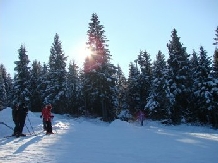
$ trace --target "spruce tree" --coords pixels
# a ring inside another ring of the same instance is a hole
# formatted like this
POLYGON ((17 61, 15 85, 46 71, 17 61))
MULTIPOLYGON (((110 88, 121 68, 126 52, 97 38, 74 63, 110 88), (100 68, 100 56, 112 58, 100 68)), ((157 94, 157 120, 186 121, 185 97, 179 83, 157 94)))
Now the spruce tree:
POLYGON ((67 76, 67 90, 68 106, 67 113, 72 114, 79 114, 80 109, 81 105, 81 86, 80 82, 79 75, 78 67, 74 61, 73 61, 69 63, 69 66, 67 76))
POLYGON ((213 63, 212 67, 213 73, 212 71, 213 77, 212 95, 213 103, 213 108, 211 110, 212 113, 211 120, 212 125, 216 128, 218 128, 218 103, 216 99, 218 99, 218 88, 217 90, 218 86, 218 46, 217 48, 218 44, 218 25, 217 28, 215 31, 216 32, 215 35, 216 37, 214 38, 215 42, 212 44, 216 46, 215 49, 213 57, 213 63))
POLYGON ((193 83, 192 87, 191 88, 192 91, 190 93, 190 98, 191 104, 190 102, 189 112, 187 114, 187 122, 192 123, 197 123, 199 122, 198 115, 199 112, 198 111, 199 109, 197 101, 198 101, 198 98, 195 93, 196 90, 195 85, 196 84, 198 83, 198 75, 199 59, 198 55, 193 49, 193 53, 191 54, 190 63, 191 76, 193 83))
POLYGON ((196 101, 195 101, 197 105, 196 109, 198 110, 198 120, 202 123, 207 123, 209 122, 208 118, 208 114, 209 114, 208 110, 210 110, 211 104, 211 99, 212 97, 210 91, 211 87, 210 89, 211 76, 210 71, 211 73, 211 61, 209 57, 208 58, 207 53, 201 45, 198 59, 198 61, 199 63, 196 70, 195 75, 193 87, 194 87, 194 92, 196 97, 196 101))
POLYGON ((44 63, 43 64, 41 68, 39 73, 40 75, 38 77, 38 81, 39 85, 37 87, 37 92, 38 90, 41 98, 42 104, 43 106, 40 107, 46 106, 44 105, 48 104, 45 99, 46 99, 47 95, 47 93, 46 89, 47 89, 50 82, 48 76, 49 76, 48 69, 48 65, 44 63))
POLYGON ((166 63, 164 53, 163 55, 161 51, 158 51, 158 54, 156 55, 156 59, 153 64, 152 77, 153 75, 151 82, 151 91, 148 98, 147 99, 147 103, 145 107, 146 108, 149 110, 149 114, 152 119, 158 120, 169 119, 169 104, 170 102, 167 96, 167 91, 166 72, 166 63))
POLYGON ((54 39, 54 43, 53 41, 50 51, 49 62, 49 68, 48 79, 49 83, 48 83, 46 91, 47 95, 46 100, 45 98, 45 103, 49 103, 52 105, 54 113, 65 113, 66 109, 66 102, 67 104, 66 97, 66 74, 67 76, 66 67, 66 63, 67 57, 65 57, 65 55, 62 49, 62 45, 60 39, 59 41, 59 36, 56 32, 54 39))
POLYGON ((151 85, 152 73, 151 62, 150 55, 146 50, 144 51, 140 51, 140 55, 139 53, 137 61, 140 68, 140 74, 138 80, 140 84, 140 102, 140 109, 144 109, 144 108, 146 104, 146 99, 148 98, 150 91, 151 85))
POLYGON ((210 100, 208 101, 206 101, 210 103, 208 110, 209 108, 209 116, 208 114, 210 124, 217 129, 218 127, 218 99, 217 101, 218 97, 218 79, 216 78, 210 78, 212 77, 208 78, 211 79, 207 82, 208 88, 209 86, 210 94, 209 93, 210 100))
POLYGON ((4 80, 2 74, 2 69, 0 69, 0 110, 1 110, 6 107, 7 93, 6 92, 4 80))
POLYGON ((171 119, 173 124, 180 124, 183 117, 186 113, 188 106, 189 108, 190 102, 189 100, 191 81, 189 69, 190 64, 188 59, 189 55, 186 52, 186 48, 182 46, 182 42, 181 44, 180 39, 177 35, 177 33, 176 29, 174 29, 171 36, 172 40, 167 45, 169 52, 168 67, 169 65, 168 72, 168 78, 170 93, 174 96, 175 102, 172 106, 171 111, 171 119))
POLYGON ((199 62, 198 73, 198 86, 197 84, 198 91, 196 91, 198 97, 199 111, 198 116, 199 114, 199 119, 201 123, 208 123, 212 124, 215 128, 218 128, 218 104, 217 100, 218 96, 218 91, 217 86, 218 88, 218 82, 216 78, 214 78, 211 72, 212 69, 211 64, 212 63, 210 57, 208 57, 207 53, 202 46, 201 48, 200 46, 199 62))
POLYGON ((127 109, 126 94, 127 82, 126 77, 125 77, 121 68, 118 64, 117 66, 116 81, 116 87, 117 93, 116 97, 117 97, 116 109, 117 107, 116 111, 116 115, 119 115, 120 114, 122 110, 126 110, 127 109))
POLYGON ((5 104, 7 106, 11 106, 12 100, 11 95, 12 97, 11 91, 12 93, 13 83, 12 79, 10 75, 10 74, 7 73, 6 69, 2 63, 0 66, 0 69, 4 83, 6 93, 6 97, 5 104))
POLYGON ((212 44, 215 45, 215 49, 213 57, 213 75, 218 81, 218 47, 217 49, 218 43, 218 25, 217 28, 215 31, 216 32, 215 35, 216 37, 214 39, 215 42, 212 44))
POLYGON ((89 28, 87 32, 88 39, 87 43, 87 48, 91 51, 91 55, 85 60, 84 67, 84 79, 83 94, 85 95, 85 99, 86 109, 94 114, 100 115, 104 121, 108 121, 115 118, 115 101, 116 99, 115 80, 114 76, 116 72, 116 69, 114 65, 110 63, 111 57, 110 51, 109 51, 107 43, 108 40, 104 34, 104 26, 100 24, 100 22, 96 13, 92 13, 91 21, 89 24, 89 28))
POLYGON ((43 102, 41 96, 39 87, 41 83, 40 81, 40 77, 42 69, 41 63, 36 60, 34 60, 32 64, 32 69, 30 71, 30 80, 31 90, 30 88, 31 96, 31 110, 36 112, 40 112, 43 106, 43 102))
POLYGON ((27 52, 25 46, 23 45, 22 44, 18 51, 18 56, 19 60, 14 62, 16 66, 15 66, 14 70, 18 73, 15 73, 14 80, 13 97, 13 103, 21 103, 25 102, 28 106, 29 105, 30 99, 30 90, 29 92, 30 86, 30 68, 28 65, 30 61, 29 62, 28 55, 25 53, 27 52))
POLYGON ((132 62, 131 62, 129 66, 129 72, 127 88, 127 102, 129 111, 131 115, 135 115, 137 111, 141 108, 140 91, 141 87, 139 81, 139 77, 140 73, 137 67, 137 61, 135 66, 132 62))

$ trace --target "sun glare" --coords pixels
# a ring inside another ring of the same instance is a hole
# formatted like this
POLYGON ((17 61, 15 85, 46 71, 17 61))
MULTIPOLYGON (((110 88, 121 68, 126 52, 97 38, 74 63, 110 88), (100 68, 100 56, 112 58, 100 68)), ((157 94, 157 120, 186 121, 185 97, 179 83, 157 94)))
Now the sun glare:
POLYGON ((83 54, 85 57, 85 58, 90 56, 91 54, 90 48, 89 50, 87 47, 85 47, 83 53, 83 54))
POLYGON ((83 46, 78 47, 78 53, 79 57, 81 60, 85 60, 85 58, 89 57, 91 54, 90 50, 85 46, 87 45, 83 45, 83 46))
POLYGON ((87 47, 85 43, 79 43, 79 44, 75 46, 70 50, 72 55, 72 59, 76 59, 74 60, 77 61, 79 64, 84 63, 85 59, 91 55, 91 52, 87 47))

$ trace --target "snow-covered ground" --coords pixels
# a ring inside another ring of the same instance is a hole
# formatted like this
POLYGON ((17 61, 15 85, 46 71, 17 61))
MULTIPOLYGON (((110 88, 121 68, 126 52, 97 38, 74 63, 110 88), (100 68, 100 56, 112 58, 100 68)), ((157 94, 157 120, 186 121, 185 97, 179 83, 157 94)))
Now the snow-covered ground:
MULTIPOLYGON (((183 125, 177 126, 164 126, 158 122, 146 121, 143 127, 139 126, 139 122, 130 123, 118 120, 116 120, 109 124, 96 119, 78 118, 70 118, 66 116, 56 115, 53 121, 53 131, 56 133, 52 135, 46 135, 42 131, 42 119, 39 118, 40 113, 33 113, 29 112, 26 122, 28 128, 32 133, 32 126, 35 133, 40 133, 36 136, 31 136, 15 138, 14 137, 6 138, 3 137, 12 134, 12 130, 4 125, 0 124, 0 162, 3 163, 85 163, 168 163, 217 163, 218 159, 218 131, 211 129, 208 127, 200 127, 183 125), (32 125, 31 128, 30 121, 32 125)), ((14 126, 11 116, 11 109, 9 108, 0 111, 0 122, 4 122, 9 126, 14 127, 14 126)), ((24 127, 24 132, 28 133, 27 127, 24 127)))

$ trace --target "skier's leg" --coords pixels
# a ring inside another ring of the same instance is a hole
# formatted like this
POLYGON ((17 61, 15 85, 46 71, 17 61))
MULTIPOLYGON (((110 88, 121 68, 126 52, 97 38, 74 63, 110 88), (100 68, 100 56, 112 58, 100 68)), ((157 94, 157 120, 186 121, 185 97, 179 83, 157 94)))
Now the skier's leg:
POLYGON ((47 130, 47 124, 45 119, 43 117, 43 129, 46 130, 47 130))
POLYGON ((19 133, 19 129, 20 131, 19 126, 19 122, 17 121, 13 122, 15 123, 14 131, 13 136, 14 136, 19 133))
POLYGON ((25 119, 22 119, 20 122, 20 131, 19 131, 21 135, 23 132, 23 128, 25 124, 25 119))
POLYGON ((52 128, 51 121, 48 121, 48 126, 47 126, 49 134, 50 133, 52 133, 52 128))

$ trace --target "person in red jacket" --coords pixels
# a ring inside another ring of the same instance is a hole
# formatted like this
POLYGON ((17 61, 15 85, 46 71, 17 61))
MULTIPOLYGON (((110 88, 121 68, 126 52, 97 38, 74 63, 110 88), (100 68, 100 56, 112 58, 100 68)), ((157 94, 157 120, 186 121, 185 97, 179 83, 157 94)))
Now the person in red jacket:
POLYGON ((43 115, 45 120, 46 125, 46 129, 47 133, 45 134, 53 134, 52 129, 52 125, 51 121, 54 116, 53 116, 51 112, 52 107, 49 103, 49 106, 48 104, 45 110, 43 115))
POLYGON ((39 117, 42 118, 43 126, 43 128, 46 132, 47 130, 47 129, 45 117, 44 115, 46 114, 46 108, 48 106, 43 107, 41 116, 39 117))

